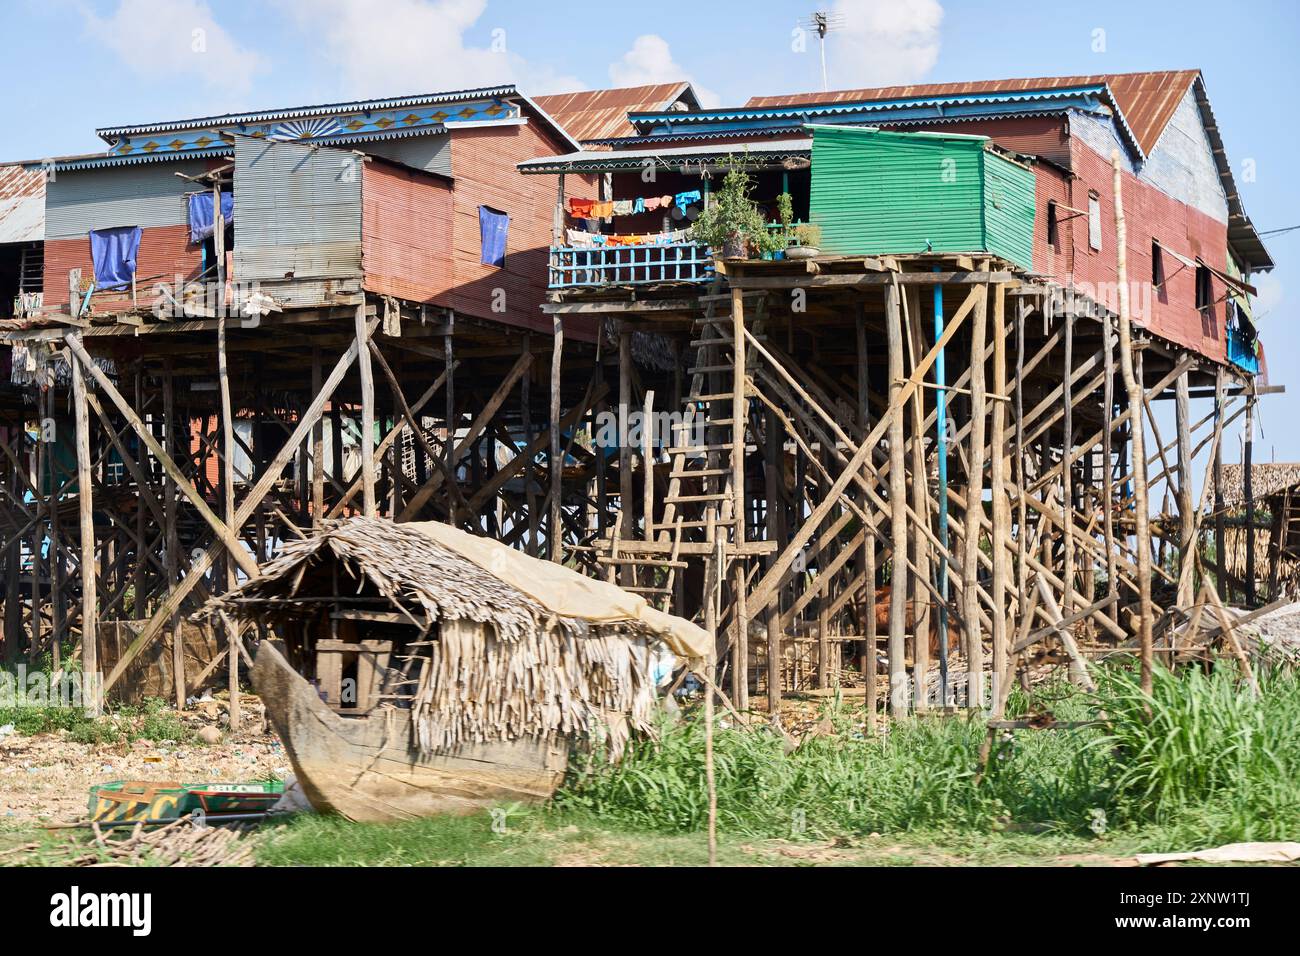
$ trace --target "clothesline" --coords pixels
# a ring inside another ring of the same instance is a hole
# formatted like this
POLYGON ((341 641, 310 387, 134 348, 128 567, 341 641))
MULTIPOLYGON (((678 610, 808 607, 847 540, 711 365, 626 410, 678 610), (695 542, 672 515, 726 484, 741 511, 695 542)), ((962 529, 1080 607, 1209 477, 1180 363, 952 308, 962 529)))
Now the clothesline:
POLYGON ((566 228, 566 239, 569 247, 589 248, 624 246, 667 245, 688 241, 689 228, 651 234, 629 235, 609 235, 566 228))
POLYGON ((568 201, 569 212, 573 217, 583 219, 606 219, 615 216, 632 215, 676 207, 684 212, 692 204, 700 201, 703 195, 698 189, 670 195, 655 196, 621 200, 603 201, 571 197, 568 201))

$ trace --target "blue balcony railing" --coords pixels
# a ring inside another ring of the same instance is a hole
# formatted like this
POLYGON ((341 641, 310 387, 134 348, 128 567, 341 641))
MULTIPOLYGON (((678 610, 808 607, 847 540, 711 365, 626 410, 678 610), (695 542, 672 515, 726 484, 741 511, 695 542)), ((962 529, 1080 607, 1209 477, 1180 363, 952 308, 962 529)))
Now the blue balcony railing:
POLYGON ((556 246, 550 250, 549 287, 553 289, 588 288, 621 285, 642 285, 660 283, 705 283, 714 278, 712 258, 705 244, 693 242, 587 247, 556 246))
POLYGON ((1251 374, 1259 374, 1259 360, 1257 352, 1255 339, 1242 333, 1238 328, 1230 324, 1227 328, 1227 356, 1230 361, 1251 374))

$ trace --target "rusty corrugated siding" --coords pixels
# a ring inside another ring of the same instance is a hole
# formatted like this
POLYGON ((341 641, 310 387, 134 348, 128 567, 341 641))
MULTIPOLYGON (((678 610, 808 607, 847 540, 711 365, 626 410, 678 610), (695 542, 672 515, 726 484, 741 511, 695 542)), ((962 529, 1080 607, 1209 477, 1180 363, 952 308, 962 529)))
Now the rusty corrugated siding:
POLYGON ((2 165, 0 169, 0 243, 41 241, 44 237, 45 174, 42 169, 27 169, 19 165, 2 165))
MULTIPOLYGON (((155 300, 154 289, 159 282, 174 284, 177 274, 190 281, 201 272, 202 248, 189 242, 189 229, 187 225, 143 227, 137 262, 137 300, 141 307, 147 307, 155 300)), ((84 235, 76 238, 46 240, 44 248, 44 308, 66 311, 69 303, 68 274, 71 269, 82 269, 83 283, 93 279, 94 273, 89 237, 84 235)), ((97 312, 118 312, 132 308, 131 294, 129 289, 117 291, 96 291, 92 299, 92 308, 97 312)))
MULTIPOLYGON (((438 302, 456 310, 487 320, 550 333, 552 320, 539 311, 546 292, 548 258, 557 183, 552 176, 523 176, 515 165, 526 159, 553 154, 558 144, 531 125, 499 128, 486 127, 456 131, 452 140, 452 163, 454 179, 453 248, 453 288, 438 302), (510 215, 505 266, 482 265, 478 206, 485 205, 510 215), (493 310, 496 289, 504 290, 505 313, 493 310)), ((593 177, 567 176, 566 195, 594 199, 597 191, 593 177)), ((594 338, 595 320, 574 316, 565 320, 565 331, 587 339, 594 338)))
POLYGON ((452 285, 452 183, 444 178, 380 160, 370 160, 364 164, 362 183, 362 251, 365 289, 416 302, 432 302, 452 285))
POLYGON ((864 102, 901 98, 1041 90, 1091 85, 1108 84, 1143 152, 1150 152, 1176 109, 1179 101, 1200 71, 1193 70, 1030 78, 1019 78, 912 85, 771 96, 753 96, 745 105, 749 107, 774 107, 843 102, 864 102))
POLYGON ((688 82, 679 82, 624 88, 589 91, 535 97, 534 102, 554 119, 576 140, 583 141, 635 135, 635 129, 627 120, 628 112, 665 110, 671 108, 689 88, 688 82))

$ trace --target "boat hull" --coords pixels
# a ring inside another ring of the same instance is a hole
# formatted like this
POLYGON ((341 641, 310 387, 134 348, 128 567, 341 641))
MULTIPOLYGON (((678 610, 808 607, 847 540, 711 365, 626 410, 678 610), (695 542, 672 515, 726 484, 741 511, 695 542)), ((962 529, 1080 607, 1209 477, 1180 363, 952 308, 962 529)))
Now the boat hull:
POLYGON ((273 642, 262 642, 253 670, 253 683, 286 750, 305 795, 318 812, 337 814, 354 821, 401 821, 442 814, 466 814, 519 802, 538 802, 550 798, 562 779, 569 760, 566 741, 547 742, 529 739, 465 745, 424 755, 412 743, 410 710, 381 710, 365 717, 341 717, 321 701, 314 688, 295 672, 273 642))

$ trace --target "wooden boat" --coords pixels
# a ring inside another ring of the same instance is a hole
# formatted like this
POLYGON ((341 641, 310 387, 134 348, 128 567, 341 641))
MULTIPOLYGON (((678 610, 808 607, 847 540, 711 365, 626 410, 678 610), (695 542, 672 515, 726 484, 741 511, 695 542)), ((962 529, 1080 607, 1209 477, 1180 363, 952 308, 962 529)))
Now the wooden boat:
POLYGON ((396 821, 443 813, 464 814, 518 802, 547 800, 563 778, 569 756, 567 743, 530 739, 461 745, 438 753, 423 753, 414 745, 410 709, 375 710, 364 716, 345 716, 327 706, 313 685, 297 674, 273 642, 264 642, 257 653, 253 680, 268 717, 286 748, 299 784, 316 811, 336 813, 355 821, 396 821))
POLYGON ((657 657, 700 658, 711 648, 711 637, 691 623, 654 610, 640 596, 445 525, 357 517, 326 523, 310 537, 288 543, 259 576, 209 603, 207 612, 272 626, 279 640, 262 642, 252 676, 270 720, 285 746, 305 795, 316 809, 360 821, 402 820, 441 813, 463 813, 549 798, 561 782, 571 754, 599 738, 602 752, 616 758, 633 729, 649 727, 656 704, 657 657))

